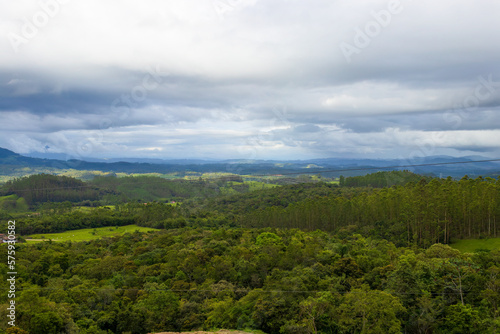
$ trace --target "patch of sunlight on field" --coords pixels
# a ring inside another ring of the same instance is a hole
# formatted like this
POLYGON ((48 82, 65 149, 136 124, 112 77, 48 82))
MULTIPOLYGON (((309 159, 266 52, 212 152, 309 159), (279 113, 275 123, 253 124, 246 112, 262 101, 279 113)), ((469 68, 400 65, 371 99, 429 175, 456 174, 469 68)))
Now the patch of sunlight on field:
POLYGON ((244 183, 249 185, 249 191, 252 191, 265 189, 278 187, 278 185, 274 184, 270 184, 265 182, 255 181, 244 181, 246 182, 244 183))
POLYGON ((158 231, 158 229, 151 228, 134 225, 129 225, 125 226, 121 226, 105 227, 74 230, 58 233, 35 234, 23 237, 30 243, 50 240, 63 242, 66 241, 87 241, 107 237, 122 235, 126 233, 132 233, 136 231, 143 232, 158 231))
POLYGON ((117 206, 113 205, 104 205, 106 206, 95 207, 79 206, 73 207, 73 211, 87 212, 91 212, 97 209, 98 208, 106 208, 111 210, 115 210, 117 206))
POLYGON ((466 239, 460 240, 449 245, 462 252, 474 252, 477 250, 482 249, 493 250, 500 249, 500 238, 490 238, 486 239, 466 239))

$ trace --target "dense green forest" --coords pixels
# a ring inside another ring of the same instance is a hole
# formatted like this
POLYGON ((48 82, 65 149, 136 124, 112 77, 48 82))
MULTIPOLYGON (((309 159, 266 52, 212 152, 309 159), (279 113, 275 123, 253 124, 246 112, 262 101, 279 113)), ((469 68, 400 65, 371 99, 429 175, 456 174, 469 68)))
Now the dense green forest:
POLYGON ((132 202, 146 202, 157 201, 162 202, 215 197, 224 194, 249 192, 249 183, 244 183, 242 177, 234 175, 208 178, 184 179, 169 179, 158 176, 145 175, 118 177, 114 174, 103 176, 97 176, 86 182, 72 177, 43 174, 37 174, 8 181, 0 187, 0 196, 15 195, 19 197, 23 197, 30 206, 35 209, 45 203, 71 202, 77 205, 91 206, 95 205, 120 204, 132 202))
MULTIPOLYGON (((8 220, 16 219, 16 232, 21 235, 134 224, 162 229, 153 233, 137 233, 85 242, 17 243, 18 326, 30 333, 147 333, 155 331, 181 331, 218 328, 257 329, 269 334, 284 333, 493 333, 500 328, 498 313, 500 296, 500 251, 479 250, 465 255, 445 245, 457 239, 497 237, 500 231, 500 181, 490 178, 431 178, 403 171, 377 173, 361 177, 342 177, 339 182, 319 177, 284 178, 272 180, 246 180, 241 176, 183 180, 149 176, 101 176, 85 182, 72 178, 49 175, 36 175, 9 181, 0 190, 0 232, 6 233, 8 220)), ((0 265, 2 276, 8 271, 5 260, 0 265)), ((7 247, 0 247, 3 258, 7 258, 7 247)), ((8 300, 5 292, 0 298, 5 307, 8 300)), ((7 328, 6 322, 0 322, 0 331, 7 328)), ((7 280, 2 279, 2 287, 6 292, 7 280)))
MULTIPOLYGON (((491 333, 499 329, 498 310, 500 299, 500 252, 480 252, 473 254, 462 254, 446 245, 436 244, 426 249, 399 247, 383 239, 365 238, 357 234, 342 238, 320 231, 306 232, 295 229, 197 229, 185 228, 146 234, 136 233, 118 237, 78 243, 41 243, 33 245, 18 244, 18 325, 32 334, 63 333, 147 333, 153 331, 222 328, 254 328, 270 333, 491 333)), ((1 257, 6 257, 6 247, 0 247, 1 257)), ((6 295, 2 294, 0 301, 6 303, 6 295)), ((7 280, 2 280, 2 288, 6 288, 7 280)), ((0 265, 5 272, 5 263, 0 265)))
MULTIPOLYGON (((35 189, 25 200, 38 214, 17 215, 18 227, 21 234, 57 232, 74 229, 118 225, 137 224, 154 228, 203 227, 258 227, 297 228, 307 230, 318 229, 335 233, 354 233, 387 239, 399 246, 414 244, 421 246, 429 246, 435 243, 449 243, 452 239, 495 237, 500 233, 500 184, 496 179, 479 177, 474 179, 466 176, 459 180, 421 177, 418 182, 405 180, 416 179, 417 175, 407 172, 388 172, 354 178, 356 183, 365 186, 353 187, 319 181, 287 185, 250 191, 247 183, 232 179, 192 180, 168 180, 157 177, 100 177, 85 183, 75 179, 45 175, 32 176, 7 183, 2 190, 6 196, 0 204, 7 207, 16 205, 23 207, 25 197, 19 197, 29 189, 35 189), (382 179, 405 184, 381 188, 366 186, 382 179), (75 205, 97 206, 93 209, 85 211, 75 209, 75 205), (123 202, 127 198, 131 198, 131 202, 123 202), (43 202, 47 197, 53 201, 43 202)), ((350 178, 345 178, 342 183, 351 183, 350 178)))
POLYGON ((424 176, 417 174, 405 170, 403 171, 392 171, 380 172, 359 176, 354 176, 345 178, 344 176, 340 176, 340 186, 351 187, 376 187, 378 188, 389 187, 397 185, 404 185, 410 182, 418 182, 423 179, 427 181, 431 180, 433 178, 430 176, 424 176))
POLYGON ((63 176, 58 176, 46 174, 37 174, 7 182, 3 187, 2 192, 6 195, 10 195, 14 194, 25 199, 29 205, 33 205, 46 202, 61 202, 65 201, 74 202, 79 202, 84 200, 93 201, 99 199, 99 192, 95 190, 92 186, 74 178, 63 176))
POLYGON ((397 186, 359 193, 353 196, 321 196, 296 202, 284 208, 276 206, 253 212, 242 218, 242 225, 250 227, 270 227, 319 229, 336 232, 346 229, 369 235, 376 235, 396 242, 398 240, 425 246, 440 242, 447 243, 453 238, 467 238, 496 237, 499 233, 500 223, 500 183, 491 178, 484 179, 480 177, 475 179, 465 177, 458 181, 434 178, 429 183, 424 179, 416 183, 410 182, 404 186, 397 186))

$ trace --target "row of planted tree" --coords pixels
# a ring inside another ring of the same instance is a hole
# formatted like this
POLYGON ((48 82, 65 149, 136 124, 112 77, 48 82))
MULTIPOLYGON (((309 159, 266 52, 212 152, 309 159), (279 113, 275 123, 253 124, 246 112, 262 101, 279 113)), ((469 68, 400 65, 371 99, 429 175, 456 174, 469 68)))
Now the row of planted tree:
MULTIPOLYGON (((259 190, 243 194, 187 199, 181 206, 155 202, 145 203, 131 203, 107 207, 94 208, 83 211, 74 209, 71 203, 43 203, 37 215, 30 214, 18 217, 19 234, 59 232, 72 229, 131 224, 167 229, 185 226, 229 226, 298 228, 308 230, 319 229, 348 235, 354 232, 384 238, 400 245, 416 244, 422 246, 427 246, 433 243, 450 243, 452 239, 493 237, 500 236, 500 181, 490 178, 472 178, 465 177, 458 181, 451 179, 423 178, 419 181, 383 188, 360 188, 340 187, 334 184, 322 182, 284 186, 277 188, 259 190)), ((390 172, 374 174, 376 178, 409 177, 390 172)))
POLYGON ((329 196, 312 198, 292 204, 285 208, 275 206, 245 215, 242 219, 242 225, 248 227, 284 227, 303 228, 311 230, 318 229, 337 232, 348 231, 357 231, 379 236, 400 243, 427 245, 438 242, 449 243, 452 238, 470 238, 495 237, 500 234, 500 181, 490 178, 473 178, 464 177, 458 182, 450 178, 444 179, 435 178, 430 181, 411 182, 403 186, 397 186, 359 193, 352 196, 329 196))

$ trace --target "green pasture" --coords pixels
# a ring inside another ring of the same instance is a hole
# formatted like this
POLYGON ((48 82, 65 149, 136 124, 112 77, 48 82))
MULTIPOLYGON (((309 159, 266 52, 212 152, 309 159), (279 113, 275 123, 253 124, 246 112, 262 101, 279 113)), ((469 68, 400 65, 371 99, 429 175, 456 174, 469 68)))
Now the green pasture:
POLYGON ((252 191, 264 189, 278 187, 278 185, 264 182, 256 181, 244 181, 246 182, 244 183, 249 185, 249 191, 252 191))
POLYGON ((474 252, 477 250, 482 249, 493 250, 500 249, 500 238, 490 238, 486 239, 467 239, 459 240, 449 245, 462 252, 474 252))
POLYGON ((29 208, 25 200, 21 196, 21 198, 16 195, 10 195, 6 196, 1 196, 0 199, 0 210, 4 210, 12 213, 13 212, 24 212, 28 211, 29 208))
POLYGON ((132 233, 136 231, 142 232, 157 231, 158 229, 136 226, 138 225, 129 225, 125 226, 103 227, 98 228, 94 228, 75 230, 58 233, 36 234, 23 237, 29 242, 37 242, 46 240, 61 241, 87 241, 97 239, 104 237, 110 237, 120 235, 127 233, 132 233))
POLYGON ((110 210, 115 210, 117 206, 113 205, 103 205, 105 206, 96 207, 78 206, 73 207, 72 210, 74 211, 87 212, 91 212, 97 209, 102 208, 106 208, 110 210))

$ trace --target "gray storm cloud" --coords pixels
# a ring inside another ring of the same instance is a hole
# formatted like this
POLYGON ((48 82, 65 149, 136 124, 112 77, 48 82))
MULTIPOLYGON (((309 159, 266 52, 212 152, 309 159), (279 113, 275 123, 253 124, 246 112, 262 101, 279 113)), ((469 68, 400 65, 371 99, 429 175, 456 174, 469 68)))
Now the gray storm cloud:
POLYGON ((175 158, 196 157, 281 159, 295 159, 340 156, 400 157, 421 150, 429 154, 469 155, 478 153, 498 157, 500 134, 500 45, 492 37, 500 27, 497 17, 500 3, 490 0, 475 3, 463 0, 453 1, 332 1, 190 0, 182 2, 147 0, 140 3, 133 1, 84 1, 43 0, 0 3, 0 146, 22 153, 49 150, 54 152, 93 157, 121 157, 125 156, 175 158))

